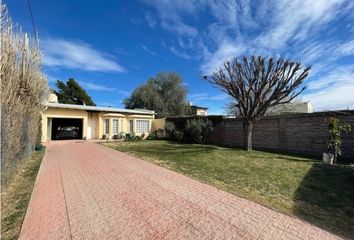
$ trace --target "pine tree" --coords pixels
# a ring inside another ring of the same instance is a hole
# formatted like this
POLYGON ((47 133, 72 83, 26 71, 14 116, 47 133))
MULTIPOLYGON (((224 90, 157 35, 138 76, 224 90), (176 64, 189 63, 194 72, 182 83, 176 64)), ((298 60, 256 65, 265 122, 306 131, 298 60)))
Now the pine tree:
POLYGON ((66 83, 62 81, 58 80, 57 81, 56 83, 57 91, 54 91, 58 98, 59 103, 69 104, 84 105, 92 106, 96 106, 92 99, 84 89, 72 78, 70 78, 66 83))

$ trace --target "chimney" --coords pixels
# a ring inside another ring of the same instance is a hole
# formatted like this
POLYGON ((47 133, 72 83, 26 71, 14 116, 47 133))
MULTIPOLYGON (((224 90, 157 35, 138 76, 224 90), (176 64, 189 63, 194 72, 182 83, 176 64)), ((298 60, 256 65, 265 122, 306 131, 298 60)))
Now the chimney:
POLYGON ((48 97, 48 102, 51 103, 58 103, 58 98, 56 94, 54 93, 50 93, 48 97))

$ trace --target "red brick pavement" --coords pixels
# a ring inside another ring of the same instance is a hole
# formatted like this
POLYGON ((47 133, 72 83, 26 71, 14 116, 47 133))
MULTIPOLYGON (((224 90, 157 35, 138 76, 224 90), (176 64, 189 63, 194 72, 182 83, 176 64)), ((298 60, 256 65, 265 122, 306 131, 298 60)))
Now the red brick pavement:
POLYGON ((21 231, 20 239, 146 239, 340 239, 340 238, 305 222, 274 211, 252 202, 235 196, 166 169, 128 155, 91 142, 74 142, 53 143, 48 145, 35 185, 21 231))

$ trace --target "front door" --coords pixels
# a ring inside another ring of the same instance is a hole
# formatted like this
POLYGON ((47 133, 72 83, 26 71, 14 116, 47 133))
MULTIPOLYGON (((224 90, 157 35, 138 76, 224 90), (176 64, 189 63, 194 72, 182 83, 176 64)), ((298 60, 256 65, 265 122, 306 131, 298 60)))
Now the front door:
POLYGON ((96 134, 97 130, 97 122, 95 116, 96 115, 92 115, 92 116, 88 118, 87 135, 87 139, 97 138, 96 134))

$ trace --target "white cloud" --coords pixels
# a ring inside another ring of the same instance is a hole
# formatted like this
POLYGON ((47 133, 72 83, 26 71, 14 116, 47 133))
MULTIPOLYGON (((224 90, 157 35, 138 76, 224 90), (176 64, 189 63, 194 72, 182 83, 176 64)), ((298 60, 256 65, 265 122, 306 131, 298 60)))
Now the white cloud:
POLYGON ((231 97, 227 94, 222 93, 222 94, 215 95, 209 98, 211 100, 226 100, 230 98, 231 97))
POLYGON ((171 47, 170 49, 172 53, 176 54, 175 55, 185 59, 191 59, 192 57, 188 54, 184 52, 178 50, 174 47, 171 47))
POLYGON ((193 27, 183 23, 179 21, 165 21, 161 23, 161 25, 162 27, 169 31, 171 31, 180 35, 195 36, 199 33, 198 32, 197 29, 193 27))
POLYGON ((230 97, 226 94, 223 94, 225 93, 210 96, 207 92, 203 92, 201 93, 197 93, 189 95, 189 99, 196 102, 208 100, 211 101, 220 101, 228 99, 230 97))
MULTIPOLYGON (((176 33, 180 35, 189 36, 197 36, 198 32, 197 28, 194 27, 185 23, 184 23, 182 19, 183 15, 189 15, 195 13, 196 9, 195 3, 191 1, 174 1, 156 0, 152 1, 150 0, 146 0, 142 1, 149 5, 156 10, 160 20, 160 26, 165 29, 173 33, 176 33)), ((151 25, 151 16, 147 20, 149 25, 151 25)))
POLYGON ((350 84, 346 83, 339 85, 335 85, 329 88, 326 88, 317 92, 312 93, 303 95, 302 98, 308 100, 313 104, 315 111, 329 110, 344 109, 348 108, 352 110, 354 109, 354 100, 353 96, 354 88, 354 83, 350 84))
POLYGON ((313 42, 306 42, 302 50, 295 54, 293 58, 300 60, 306 64, 316 63, 315 64, 326 62, 327 64, 335 62, 338 59, 345 56, 354 55, 354 40, 344 41, 323 41, 317 40, 313 42))
POLYGON ((143 50, 151 55, 155 55, 156 53, 144 45, 142 44, 140 45, 143 50))
POLYGON ((265 47, 278 49, 283 47, 290 41, 301 40, 307 37, 311 31, 315 31, 324 24, 336 17, 339 7, 343 4, 344 0, 330 0, 326 1, 318 0, 307 1, 295 0, 279 0, 273 6, 273 10, 269 13, 274 16, 271 18, 270 25, 266 31, 260 35, 256 41, 265 47))
POLYGON ((79 69, 88 71, 111 72, 123 72, 126 70, 115 61, 113 56, 99 51, 92 46, 84 42, 75 40, 76 41, 70 41, 62 39, 48 38, 41 41, 44 53, 44 61, 45 65, 52 67, 61 67, 75 69, 79 69))
POLYGON ((329 72, 323 77, 318 77, 312 80, 309 84, 306 93, 302 95, 302 99, 306 100, 310 100, 314 107, 316 111, 334 109, 344 109, 348 107, 351 109, 354 109, 354 100, 353 96, 354 90, 354 65, 347 66, 343 66, 337 67, 329 72))
MULTIPOLYGON (((230 0, 220 1, 198 0, 173 1, 157 0, 142 0, 150 7, 158 20, 158 26, 173 33, 172 40, 164 46, 169 49, 176 55, 183 58, 192 58, 200 61, 200 69, 203 74, 210 74, 222 66, 224 62, 243 55, 260 55, 277 57, 281 56, 302 62, 307 65, 313 65, 308 81, 309 89, 306 94, 314 104, 316 108, 323 108, 321 101, 325 102, 325 95, 330 96, 327 107, 346 106, 351 103, 347 89, 352 90, 351 84, 353 84, 352 76, 353 70, 346 67, 340 68, 343 63, 348 65, 348 56, 354 55, 354 32, 350 32, 351 23, 354 18, 354 4, 352 0, 305 0, 253 0, 230 0), (337 102, 334 98, 335 94, 339 94, 342 90, 344 95, 338 96, 337 102), (178 50, 183 48, 183 52, 178 50)), ((211 96, 195 96, 196 99, 203 100, 211 96)))
POLYGON ((193 101, 199 101, 204 100, 208 98, 208 93, 204 92, 203 93, 199 93, 191 94, 189 95, 189 99, 193 101))
MULTIPOLYGON (((295 0, 277 0, 263 1, 237 0, 219 1, 197 0, 182 1, 144 0, 145 3, 154 9, 162 27, 172 32, 177 36, 180 47, 185 48, 181 38, 185 37, 192 38, 194 43, 187 47, 190 51, 202 54, 201 71, 214 70, 231 57, 237 57, 239 53, 252 54, 279 55, 293 56, 307 46, 318 38, 318 33, 322 31, 328 31, 328 24, 344 14, 351 14, 354 6, 349 0, 313 0, 309 1, 295 0), (207 28, 196 28, 199 17, 207 14, 212 15, 208 19, 207 28), (290 44, 294 48, 289 50, 290 44)), ((308 60, 314 60, 315 53, 320 58, 315 49, 308 60)), ((343 51, 352 51, 352 45, 348 45, 343 51)), ((199 58, 199 54, 188 54, 199 58)), ((168 48, 176 49, 175 45, 168 48)), ((326 46, 318 45, 321 49, 326 46)))
POLYGON ((130 92, 128 91, 120 90, 116 88, 106 86, 85 81, 78 81, 81 86, 86 90, 98 91, 115 92, 124 96, 129 96, 130 94, 130 92))
POLYGON ((214 71, 215 71, 216 67, 221 67, 225 62, 230 60, 235 57, 237 57, 243 54, 246 50, 246 46, 241 43, 232 43, 229 41, 224 41, 219 47, 210 57, 208 56, 207 55, 201 68, 203 72, 203 73, 210 74, 214 71))
POLYGON ((149 12, 146 12, 145 14, 145 18, 148 24, 151 28, 155 28, 157 21, 155 17, 149 12))
POLYGON ((354 65, 350 65, 348 66, 344 66, 338 67, 323 75, 323 74, 319 77, 317 77, 311 80, 308 85, 308 89, 311 90, 319 90, 330 87, 334 85, 350 84, 354 84, 354 65))
POLYGON ((46 74, 48 82, 49 83, 51 84, 54 83, 59 79, 61 79, 57 77, 50 74, 46 74))
POLYGON ((350 55, 354 55, 354 39, 352 40, 347 42, 341 45, 337 50, 338 53, 344 56, 350 55))

